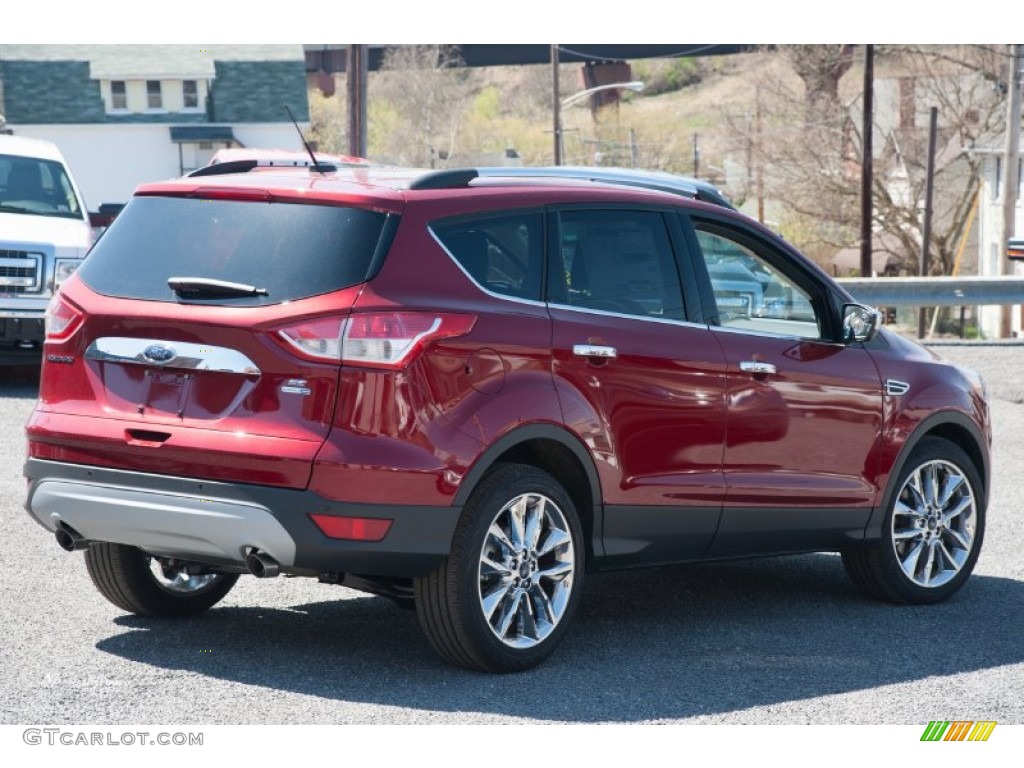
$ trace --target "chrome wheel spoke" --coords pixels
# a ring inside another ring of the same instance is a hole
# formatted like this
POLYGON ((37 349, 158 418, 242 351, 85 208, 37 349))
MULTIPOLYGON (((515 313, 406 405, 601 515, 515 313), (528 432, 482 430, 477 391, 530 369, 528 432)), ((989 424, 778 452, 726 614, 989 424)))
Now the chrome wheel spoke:
POLYGON ((940 561, 939 566, 939 570, 958 570, 959 566, 958 562, 946 547, 944 543, 941 540, 936 543, 936 548, 938 551, 940 561), (943 560, 949 567, 943 567, 943 560))
POLYGON ((938 502, 938 482, 936 465, 933 463, 928 465, 922 475, 922 489, 925 502, 930 505, 935 506, 938 502))
POLYGON ((557 562, 546 568, 538 569, 537 576, 557 581, 562 580, 573 572, 575 566, 570 562, 557 562))
POLYGON ((909 517, 916 519, 922 518, 923 514, 921 510, 917 508, 913 508, 908 506, 898 499, 896 502, 894 514, 898 516, 909 517))
POLYGON ((534 585, 534 587, 530 590, 529 595, 539 622, 552 627, 557 620, 557 617, 548 595, 538 585, 534 585))
POLYGON ((949 503, 957 489, 964 483, 965 479, 963 475, 958 473, 949 473, 946 478, 945 482, 938 501, 939 508, 945 508, 949 503))
POLYGON ((539 493, 524 493, 513 498, 498 511, 488 529, 479 554, 478 569, 480 610, 495 637, 508 647, 519 649, 531 648, 545 641, 558 626, 568 608, 575 581, 576 553, 573 539, 564 513, 553 500, 539 493))
POLYGON ((935 552, 936 548, 934 542, 927 548, 927 555, 925 565, 922 574, 922 578, 926 584, 932 581, 935 558, 935 552))
POLYGON ((508 511, 509 529, 509 537, 517 552, 524 549, 526 536, 525 525, 525 518, 527 511, 527 497, 522 495, 511 507, 508 511))
POLYGON ((492 591, 481 597, 481 606, 486 619, 491 620, 498 607, 504 600, 508 593, 508 588, 504 585, 499 585, 492 591))
POLYGON ((552 528, 537 551, 537 556, 542 556, 551 552, 567 544, 571 544, 571 537, 564 531, 557 528, 552 528))
POLYGON ((951 539, 953 543, 957 548, 968 552, 971 548, 971 541, 965 539, 961 532, 951 528, 948 528, 945 532, 947 536, 951 539))
POLYGON ((960 502, 955 508, 943 514, 942 519, 943 525, 948 526, 953 519, 958 517, 973 505, 974 501, 972 497, 967 497, 960 502))
POLYGON ((963 470, 949 461, 935 459, 918 466, 906 479, 893 507, 889 532, 891 544, 903 573, 915 586, 929 588, 937 588, 949 583, 966 564, 976 543, 973 528, 976 500, 974 491, 963 470))
POLYGON ((531 551, 535 550, 540 536, 543 522, 544 508, 544 499, 538 498, 536 502, 531 506, 527 507, 526 518, 526 523, 524 533, 524 545, 527 550, 531 551))
POLYGON ((917 470, 911 477, 905 488, 909 493, 913 503, 913 507, 919 513, 928 507, 921 485, 921 479, 920 470, 917 470))
POLYGON ((538 628, 533 611, 533 606, 532 602, 526 594, 520 600, 520 622, 521 634, 527 639, 534 641, 540 640, 538 628))
POLYGON ((502 529, 496 523, 491 525, 488 534, 504 551, 506 555, 511 555, 516 552, 516 548, 502 529))
POLYGON ((214 573, 200 574, 191 574, 182 568, 174 565, 172 561, 166 564, 152 557, 149 559, 151 575, 160 587, 168 591, 182 594, 196 592, 207 587, 217 580, 218 574, 214 573))
POLYGON ((916 575, 917 567, 921 554, 925 547, 923 541, 917 543, 911 550, 909 554, 901 561, 901 565, 905 573, 914 581, 918 580, 916 575))
POLYGON ((504 639, 507 634, 512 623, 519 612, 520 604, 522 600, 522 593, 516 590, 510 599, 506 601, 496 629, 496 633, 500 639, 504 639))
POLYGON ((481 559, 481 576, 495 575, 501 577, 511 577, 512 571, 506 566, 493 560, 485 555, 481 559))

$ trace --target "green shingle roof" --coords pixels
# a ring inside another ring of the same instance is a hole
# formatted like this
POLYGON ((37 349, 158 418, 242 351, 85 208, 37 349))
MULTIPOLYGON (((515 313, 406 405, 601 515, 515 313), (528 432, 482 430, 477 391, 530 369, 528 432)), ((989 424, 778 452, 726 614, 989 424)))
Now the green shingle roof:
POLYGON ((0 45, 0 76, 4 103, 1 109, 10 124, 141 123, 248 122, 288 122, 283 105, 288 103, 299 120, 308 120, 304 53, 301 45, 60 45, 0 45), (106 79, 198 79, 211 81, 212 114, 106 114, 98 81, 106 79))

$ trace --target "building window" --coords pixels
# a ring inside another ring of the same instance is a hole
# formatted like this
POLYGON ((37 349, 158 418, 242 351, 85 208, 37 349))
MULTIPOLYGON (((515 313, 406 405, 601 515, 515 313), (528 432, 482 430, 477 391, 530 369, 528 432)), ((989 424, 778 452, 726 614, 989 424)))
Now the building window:
POLYGON ((193 80, 183 80, 183 105, 185 109, 191 109, 198 108, 198 94, 197 81, 193 80))
POLYGON ((124 80, 119 80, 110 82, 111 94, 111 109, 116 110, 126 110, 127 106, 126 85, 124 80))
POLYGON ((146 80, 147 96, 147 107, 150 109, 163 109, 162 97, 161 82, 157 80, 146 80))

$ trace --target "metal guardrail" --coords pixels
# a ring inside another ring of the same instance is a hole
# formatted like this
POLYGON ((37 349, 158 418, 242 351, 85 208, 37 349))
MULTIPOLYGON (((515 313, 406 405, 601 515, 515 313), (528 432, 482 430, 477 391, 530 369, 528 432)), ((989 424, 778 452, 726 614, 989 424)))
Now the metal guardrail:
POLYGON ((982 306, 1024 304, 1024 278, 1010 277, 881 277, 877 278, 842 278, 837 281, 861 303, 878 307, 982 306))

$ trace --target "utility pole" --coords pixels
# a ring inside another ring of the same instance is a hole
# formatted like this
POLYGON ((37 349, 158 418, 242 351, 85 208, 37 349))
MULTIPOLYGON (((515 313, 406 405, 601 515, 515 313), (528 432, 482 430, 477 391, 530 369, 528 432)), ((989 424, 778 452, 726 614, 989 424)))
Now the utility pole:
POLYGON ((699 138, 699 134, 694 132, 693 137, 693 177, 698 178, 699 176, 700 159, 699 138))
MULTIPOLYGON (((1001 274, 1006 275, 1014 274, 1014 264, 1006 256, 1008 240, 1015 236, 1015 211, 1019 187, 1018 171, 1020 148, 1021 108, 1021 44, 1010 45, 1009 76, 1009 88, 1007 96, 1007 115, 1001 191, 1003 207, 1001 240, 999 246, 1001 257, 1001 274)), ((1012 337, 1012 306, 1003 306, 1000 334, 1002 338, 1012 337)))
POLYGON ((552 83, 553 138, 554 144, 554 166, 562 166, 562 140, 559 71, 559 45, 551 45, 552 83))
MULTIPOLYGON (((934 169, 937 139, 937 107, 930 107, 929 136, 926 178, 925 205, 923 225, 921 254, 919 268, 919 273, 921 277, 927 276, 929 265, 929 253, 933 207, 934 169)), ((918 339, 924 338, 925 320, 926 307, 920 307, 918 321, 918 339)), ((938 312, 938 306, 934 310, 938 312)))
POLYGON ((860 270, 861 278, 873 277, 872 250, 872 219, 873 215, 872 200, 873 168, 873 78, 874 60, 873 45, 865 45, 865 52, 863 95, 862 159, 861 188, 861 222, 860 233, 861 239, 860 270))
POLYGON ((757 155, 756 177, 758 222, 765 224, 764 196, 764 167, 763 154, 761 86, 759 84, 756 89, 755 124, 757 155))
POLYGON ((346 56, 348 133, 348 151, 350 155, 358 157, 367 157, 367 125, 368 45, 351 45, 347 46, 346 56))

